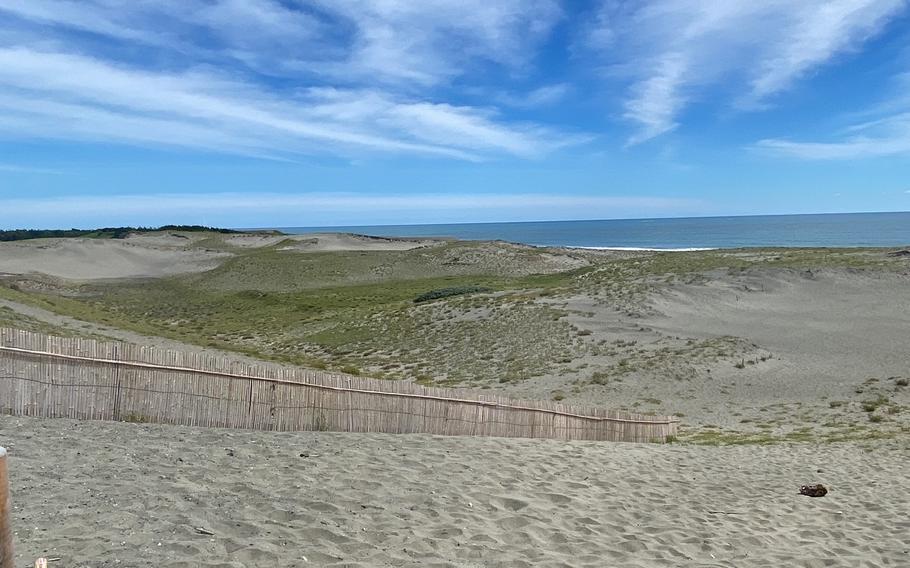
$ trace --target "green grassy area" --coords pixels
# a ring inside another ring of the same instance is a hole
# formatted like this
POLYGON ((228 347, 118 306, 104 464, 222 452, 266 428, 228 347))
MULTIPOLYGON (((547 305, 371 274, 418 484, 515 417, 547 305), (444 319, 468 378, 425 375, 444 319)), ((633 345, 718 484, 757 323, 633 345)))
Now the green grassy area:
MULTIPOLYGON (((705 364, 741 353, 733 337, 682 344, 672 342, 648 345, 595 343, 587 340, 585 330, 574 328, 554 303, 539 300, 587 294, 620 310, 639 311, 652 288, 672 281, 697 282, 701 273, 718 270, 738 272, 764 266, 793 270, 840 268, 882 270, 906 265, 874 249, 774 249, 614 255, 522 247, 499 243, 449 242, 402 251, 301 252, 292 248, 301 241, 283 241, 265 248, 233 249, 220 234, 211 234, 187 246, 231 251, 234 256, 212 271, 170 278, 80 285, 18 278, 0 282, 0 296, 74 317, 142 333, 303 365, 363 373, 386 378, 409 378, 428 383, 482 386, 517 381, 556 370, 568 370, 572 361, 583 355, 613 357, 616 363, 589 371, 589 383, 606 384, 632 372, 667 369, 681 379, 688 370, 675 362, 683 353, 690 364, 705 364), (427 295, 441 296, 423 304, 414 301, 427 295), (448 296, 439 290, 456 290, 468 293, 448 296)), ((38 324, 20 319, 18 325, 35 329, 38 324)))
POLYGON ((363 372, 378 377, 419 379, 447 384, 516 380, 547 369, 552 360, 567 357, 565 345, 571 345, 572 328, 551 308, 533 303, 535 295, 570 285, 575 272, 524 275, 542 254, 536 249, 486 243, 475 246, 459 243, 409 251, 305 253, 281 250, 282 244, 239 254, 214 270, 201 274, 153 280, 77 285, 65 284, 56 289, 48 282, 33 286, 19 282, 0 288, 0 296, 81 319, 142 333, 314 367, 363 372), (483 256, 488 257, 492 246, 498 262, 452 264, 455 259, 477 254, 476 247, 484 247, 483 256), (454 289, 472 292, 415 305, 423 295, 454 289), (488 317, 471 317, 475 310, 489 311, 488 317))
MULTIPOLYGON (((293 364, 390 379, 406 379, 432 385, 498 388, 542 375, 565 378, 542 396, 558 400, 582 397, 592 389, 607 398, 626 392, 645 376, 686 385, 719 363, 744 372, 772 356, 735 337, 700 339, 643 333, 610 340, 585 328, 593 312, 573 310, 568 299, 580 297, 627 315, 628 322, 651 309, 648 299, 655 290, 668 284, 702 284, 718 273, 736 276, 769 268, 809 278, 824 270, 877 271, 906 270, 907 262, 878 249, 773 249, 668 253, 609 254, 524 247, 503 243, 441 242, 408 250, 312 252, 304 240, 284 240, 263 248, 241 248, 217 232, 188 239, 185 247, 228 252, 233 256, 211 271, 166 278, 80 284, 37 275, 0 277, 0 296, 84 321, 293 364)), ((865 383, 858 399, 821 402, 828 415, 811 415, 798 408, 741 419, 742 431, 706 426, 684 430, 679 442, 703 445, 728 445, 871 440, 896 436, 905 431, 906 410, 892 394, 906 385, 906 378, 896 377, 887 386, 865 383)), ((78 330, 52 325, 0 308, 0 325, 59 335, 86 335, 78 330)), ((644 392, 621 403, 619 408, 642 413, 673 412, 674 400, 644 392)), ((718 385, 719 394, 730 395, 727 385, 718 385)))
MULTIPOLYGON (((283 241, 266 248, 242 252, 212 271, 185 278, 185 282, 223 291, 255 290, 267 292, 284 292, 366 284, 394 284, 411 281, 466 277, 511 278, 562 273, 558 264, 549 263, 546 250, 529 247, 519 247, 496 243, 451 242, 408 250, 364 251, 300 252, 294 248, 301 241, 283 241)), ((572 271, 568 274, 556 274, 554 280, 565 281, 572 271)), ((206 248, 218 248, 216 244, 205 242, 206 248)), ((588 263, 578 255, 580 264, 588 263)), ((543 283, 553 281, 542 278, 543 283)))

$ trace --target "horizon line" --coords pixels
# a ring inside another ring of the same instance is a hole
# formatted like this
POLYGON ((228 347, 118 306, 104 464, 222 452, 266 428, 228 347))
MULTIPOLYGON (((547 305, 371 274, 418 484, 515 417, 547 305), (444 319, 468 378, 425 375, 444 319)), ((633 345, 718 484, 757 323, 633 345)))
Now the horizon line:
POLYGON ((769 217, 827 216, 842 215, 910 214, 910 210, 899 210, 897 211, 861 211, 839 212, 787 213, 709 215, 694 215, 674 217, 625 217, 611 218, 569 219, 526 220, 516 221, 470 221, 423 223, 350 224, 344 225, 317 225, 250 227, 228 227, 234 230, 242 231, 247 230, 254 231, 292 229, 374 228, 391 227, 411 227, 465 225, 504 225, 542 223, 597 222, 610 221, 656 221, 702 219, 746 218, 769 217))

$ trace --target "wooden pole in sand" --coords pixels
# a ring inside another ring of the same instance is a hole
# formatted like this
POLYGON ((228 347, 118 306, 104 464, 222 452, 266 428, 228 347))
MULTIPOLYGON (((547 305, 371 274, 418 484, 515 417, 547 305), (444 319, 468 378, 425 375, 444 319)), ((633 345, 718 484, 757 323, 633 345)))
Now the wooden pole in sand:
POLYGON ((9 481, 7 463, 7 450, 0 446, 0 568, 14 568, 13 553, 13 546, 11 525, 10 521, 11 517, 11 510, 9 481))

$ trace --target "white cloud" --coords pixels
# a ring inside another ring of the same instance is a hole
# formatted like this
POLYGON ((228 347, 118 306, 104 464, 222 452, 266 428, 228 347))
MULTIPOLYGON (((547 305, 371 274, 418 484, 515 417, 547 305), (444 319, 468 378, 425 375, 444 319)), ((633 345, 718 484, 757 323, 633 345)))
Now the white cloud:
POLYGON ((322 9, 353 24, 355 31, 352 46, 344 61, 329 63, 322 70, 347 77, 365 75, 391 81, 433 84, 460 75, 469 61, 484 60, 512 68, 520 68, 530 60, 538 42, 545 38, 562 15, 557 0, 424 0, 417 2, 410 0, 314 0, 322 9))
MULTIPOLYGON (((119 0, 0 0, 0 14, 7 13, 26 21, 55 27, 55 35, 47 34, 45 29, 36 30, 38 35, 60 42, 68 39, 64 32, 76 30, 134 44, 153 46, 164 50, 159 56, 168 57, 193 56, 213 60, 233 59, 245 62, 253 66, 281 66, 283 59, 318 46, 318 41, 327 29, 318 19, 299 10, 292 10, 273 0, 171 0, 123 2, 119 0)), ((86 49, 92 49, 91 42, 76 42, 86 49)))
POLYGON ((4 220, 14 219, 24 226, 96 226, 118 224, 200 223, 233 226, 240 224, 247 226, 304 226, 361 224, 368 219, 370 223, 392 223, 424 221, 462 221, 470 219, 541 218, 598 218, 668 214, 682 210, 690 211, 702 205, 695 200, 641 196, 623 196, 619 197, 540 194, 435 194, 429 193, 380 195, 361 193, 317 193, 279 194, 218 193, 212 194, 180 194, 82 196, 4 199, 4 220))
POLYGON ((63 172, 55 169, 41 168, 8 163, 0 163, 0 172, 20 173, 27 174, 46 174, 55 175, 62 174, 63 172))
POLYGON ((589 41, 612 76, 633 81, 625 106, 625 117, 639 124, 641 130, 630 138, 630 143, 639 143, 674 129, 683 109, 705 96, 707 89, 726 91, 739 107, 752 108, 765 104, 770 97, 790 87, 809 72, 858 47, 881 30, 885 24, 907 6, 906 0, 770 0, 763 2, 742 2, 690 0, 655 0, 645 3, 618 4, 606 0, 589 34, 589 41))
POLYGON ((893 115, 849 127, 843 132, 847 135, 834 142, 804 142, 781 139, 764 139, 755 144, 756 149, 782 155, 809 160, 843 160, 905 155, 910 156, 910 112, 893 115))
POLYGON ((764 139, 756 143, 753 149, 774 154, 809 160, 844 160, 896 156, 910 156, 910 73, 904 73, 894 77, 890 91, 882 94, 883 100, 851 114, 841 117, 841 121, 858 121, 834 133, 823 141, 814 140, 802 141, 780 138, 764 139))
POLYGON ((764 53, 757 71, 752 77, 749 99, 759 102, 766 97, 785 89, 816 66, 824 64, 839 54, 857 49, 862 43, 879 32, 888 21, 908 5, 905 0, 827 0, 815 2, 800 2, 801 9, 793 10, 793 3, 783 3, 784 10, 794 12, 784 22, 784 41, 764 53))
POLYGON ((20 18, 40 23, 58 25, 125 40, 132 40, 155 44, 161 43, 157 35, 144 30, 132 28, 118 16, 117 11, 106 12, 90 2, 79 2, 63 0, 0 0, 0 12, 14 15, 20 18))
POLYGON ((415 103, 417 104, 399 105, 389 111, 389 120, 396 122, 399 128, 428 143, 443 144, 447 141, 456 140, 464 147, 479 150, 497 150, 520 156, 531 157, 540 153, 545 148, 551 150, 558 146, 582 141, 580 139, 566 138, 556 141, 544 131, 531 126, 522 130, 513 129, 507 130, 496 126, 490 114, 476 109, 457 107, 446 104, 415 103), (550 142, 542 142, 549 138, 550 142))
POLYGON ((826 143, 818 142, 797 142, 785 140, 769 139, 759 141, 756 145, 757 149, 767 150, 777 154, 811 160, 842 160, 910 154, 910 137, 893 140, 879 140, 859 138, 841 142, 826 143))
MULTIPOLYGON (((125 2, 121 0, 0 0, 0 137, 45 138, 179 147, 283 159, 303 154, 331 154, 358 158, 369 152, 422 155, 477 161, 503 156, 535 157, 583 138, 536 125, 512 123, 494 109, 448 103, 438 84, 470 71, 479 62, 488 62, 518 73, 533 57, 536 47, 562 15, 556 0, 428 0, 423 2, 340 0, 169 0, 125 2), (95 42, 73 31, 93 33, 106 39, 95 42), (280 81, 263 80, 263 76, 281 76, 280 81)), ((528 95, 542 103, 559 93, 542 91, 528 95)))
POLYGON ((654 75, 637 84, 634 88, 633 98, 627 101, 624 117, 638 122, 641 126, 641 130, 629 139, 628 144, 638 144, 677 128, 676 117, 685 104, 685 97, 680 91, 680 85, 686 72, 687 65, 681 57, 671 53, 660 62, 660 67, 654 75))
POLYGON ((367 152, 403 153, 474 160, 500 155, 537 156, 573 140, 539 127, 506 123, 490 112, 393 96, 377 90, 312 89, 282 96, 254 84, 203 72, 161 73, 114 65, 90 57, 17 48, 0 48, 0 110, 0 133, 9 136, 93 140, 189 147, 249 155, 277 157, 328 152, 345 155, 367 152))
POLYGON ((421 0, 298 0, 284 3, 277 0, 172 0, 124 2, 117 0, 0 0, 0 11, 34 22, 53 25, 62 30, 82 30, 116 39, 142 43, 215 61, 230 59, 242 62, 260 73, 293 76, 329 75, 347 84, 381 82, 426 85, 437 84, 465 73, 478 60, 519 69, 532 58, 537 45, 562 16, 557 0, 421 0))
POLYGON ((495 96, 495 100, 507 106, 526 109, 532 109, 554 105, 564 99, 570 92, 573 88, 567 83, 556 83, 558 84, 547 85, 534 89, 526 93, 520 93, 516 94, 508 93, 500 93, 495 96))

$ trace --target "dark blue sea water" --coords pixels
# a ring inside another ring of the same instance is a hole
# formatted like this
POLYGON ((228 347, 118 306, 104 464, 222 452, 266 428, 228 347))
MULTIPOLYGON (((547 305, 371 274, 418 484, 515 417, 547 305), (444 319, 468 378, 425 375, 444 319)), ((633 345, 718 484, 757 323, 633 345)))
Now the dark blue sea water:
POLYGON ((284 232, 294 234, 313 232, 347 232, 378 236, 427 236, 450 237, 467 240, 503 240, 534 245, 589 247, 673 249, 700 248, 779 247, 821 247, 910 246, 910 212, 895 213, 872 213, 793 215, 614 220, 408 225, 280 228, 284 232))

